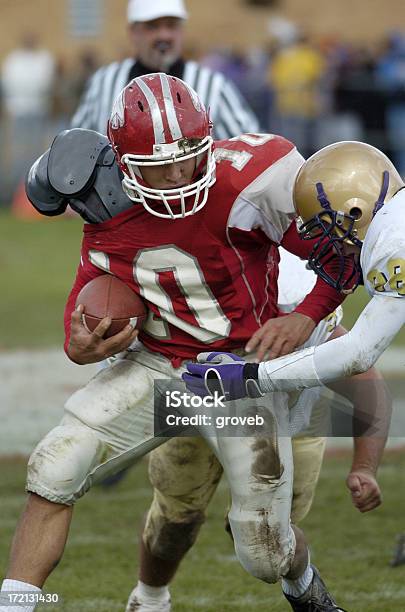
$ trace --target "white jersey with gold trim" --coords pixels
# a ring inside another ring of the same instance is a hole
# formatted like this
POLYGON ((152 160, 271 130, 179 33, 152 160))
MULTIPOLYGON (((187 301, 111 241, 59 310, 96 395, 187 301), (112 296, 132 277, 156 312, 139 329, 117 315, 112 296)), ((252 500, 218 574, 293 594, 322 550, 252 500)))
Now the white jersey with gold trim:
POLYGON ((405 188, 396 194, 376 215, 369 228, 364 241, 361 256, 361 263, 366 289, 372 298, 359 316, 354 326, 348 334, 316 347, 313 346, 284 357, 259 364, 259 380, 263 391, 287 391, 315 386, 367 371, 371 367, 390 344, 398 332, 405 324, 405 304, 399 298, 405 296, 405 188))
POLYGON ((405 189, 402 189, 376 214, 368 230, 363 246, 361 256, 361 264, 365 287, 370 295, 384 295, 398 298, 405 297, 405 189))

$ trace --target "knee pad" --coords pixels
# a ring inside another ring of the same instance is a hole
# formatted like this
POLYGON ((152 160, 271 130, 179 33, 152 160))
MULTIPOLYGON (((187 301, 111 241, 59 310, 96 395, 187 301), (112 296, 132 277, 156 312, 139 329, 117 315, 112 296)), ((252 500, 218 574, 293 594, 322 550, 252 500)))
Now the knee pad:
POLYGON ((290 525, 284 534, 283 529, 278 522, 271 523, 271 510, 248 511, 231 509, 229 516, 229 520, 234 540, 236 555, 243 568, 254 577, 267 583, 276 583, 280 578, 288 573, 295 554, 295 535, 290 525))
POLYGON ((173 522, 161 513, 157 514, 151 508, 148 514, 143 534, 143 541, 152 555, 167 561, 175 561, 181 559, 193 545, 197 537, 201 526, 205 520, 205 516, 203 512, 196 511, 185 515, 182 521, 173 522))
POLYGON ((37 446, 29 459, 26 490, 35 493, 55 503, 71 505, 91 487, 91 471, 102 462, 105 445, 87 428, 78 424, 57 425, 37 446))
POLYGON ((205 519, 205 510, 216 488, 222 473, 222 468, 205 441, 199 438, 173 438, 151 453, 149 461, 149 479, 154 488, 154 498, 146 520, 143 536, 144 542, 152 554, 165 560, 178 560, 191 548, 205 519))
POLYGON ((192 511, 205 510, 218 484, 222 474, 222 467, 205 440, 201 438, 186 437, 182 438, 172 438, 150 453, 149 460, 149 479, 155 491, 162 496, 159 500, 162 504, 173 509, 174 519, 177 523, 177 512, 182 512, 183 508, 192 511))

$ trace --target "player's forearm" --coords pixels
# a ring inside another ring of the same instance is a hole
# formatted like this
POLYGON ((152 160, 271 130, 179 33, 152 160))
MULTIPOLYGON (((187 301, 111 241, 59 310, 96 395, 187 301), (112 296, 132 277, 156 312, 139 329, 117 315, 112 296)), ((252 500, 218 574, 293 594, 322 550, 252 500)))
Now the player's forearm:
POLYGON ((369 370, 378 358, 384 351, 405 322, 405 305, 401 298, 383 297, 374 297, 361 314, 354 327, 348 334, 317 347, 303 350, 282 358, 260 364, 258 373, 260 386, 264 392, 277 391, 288 391, 298 388, 306 388, 334 381, 369 370))
POLYGON ((354 438, 354 444, 353 457, 351 471, 366 471, 370 472, 375 476, 381 461, 385 447, 387 438, 369 437, 358 437, 354 438))
POLYGON ((352 402, 354 408, 353 415, 353 432, 354 448, 352 466, 352 471, 368 471, 375 475, 381 460, 385 446, 390 426, 392 410, 392 400, 386 384, 381 374, 374 367, 367 372, 333 384, 329 385, 332 389, 352 402))
MULTIPOLYGON (((360 402, 359 398, 355 403, 353 441, 354 445, 353 452, 352 471, 357 471, 368 470, 376 474, 381 461, 387 440, 391 420, 392 410, 392 401, 386 385, 381 376, 364 389, 364 396, 360 402), (366 417, 363 416, 366 411, 366 417)), ((358 391, 361 392, 361 386, 358 391)))
POLYGON ((308 316, 317 324, 336 309, 343 301, 345 296, 331 287, 324 281, 322 279, 318 279, 314 288, 294 311, 295 312, 308 316))

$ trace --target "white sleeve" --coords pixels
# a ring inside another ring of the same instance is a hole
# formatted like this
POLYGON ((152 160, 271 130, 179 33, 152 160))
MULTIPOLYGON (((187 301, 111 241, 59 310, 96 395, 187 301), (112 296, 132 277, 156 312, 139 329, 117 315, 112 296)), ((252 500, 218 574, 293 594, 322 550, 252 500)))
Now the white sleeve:
POLYGON ((375 296, 362 312, 351 331, 345 335, 316 347, 312 347, 272 361, 261 363, 259 367, 259 382, 263 391, 287 391, 315 386, 337 380, 367 371, 390 344, 392 340, 405 323, 405 304, 400 300, 382 296, 375 296))

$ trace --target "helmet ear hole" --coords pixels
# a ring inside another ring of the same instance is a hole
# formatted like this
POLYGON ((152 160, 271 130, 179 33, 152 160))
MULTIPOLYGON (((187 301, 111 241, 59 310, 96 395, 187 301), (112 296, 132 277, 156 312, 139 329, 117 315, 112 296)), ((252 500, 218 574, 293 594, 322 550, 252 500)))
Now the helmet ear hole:
POLYGON ((181 103, 181 96, 179 92, 178 91, 176 96, 179 103, 181 103))
POLYGON ((357 207, 354 207, 350 209, 350 216, 354 218, 355 220, 359 220, 361 218, 363 214, 361 209, 357 207))
POLYGON ((141 101, 138 101, 138 106, 141 112, 144 112, 144 107, 141 101))

